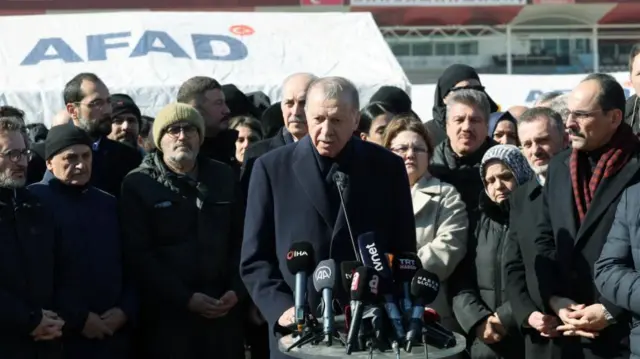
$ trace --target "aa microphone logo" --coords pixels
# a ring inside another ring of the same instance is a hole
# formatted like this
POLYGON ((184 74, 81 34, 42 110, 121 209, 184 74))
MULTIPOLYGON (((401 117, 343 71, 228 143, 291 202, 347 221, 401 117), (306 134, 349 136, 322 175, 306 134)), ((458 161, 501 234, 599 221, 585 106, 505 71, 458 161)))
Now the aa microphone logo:
POLYGON ((295 251, 291 250, 293 251, 289 251, 287 255, 287 260, 291 260, 295 257, 308 256, 308 253, 305 251, 295 251))
POLYGON ((326 266, 321 266, 323 267, 319 267, 316 271, 316 281, 324 280, 326 279, 330 279, 331 277, 331 269, 326 266))

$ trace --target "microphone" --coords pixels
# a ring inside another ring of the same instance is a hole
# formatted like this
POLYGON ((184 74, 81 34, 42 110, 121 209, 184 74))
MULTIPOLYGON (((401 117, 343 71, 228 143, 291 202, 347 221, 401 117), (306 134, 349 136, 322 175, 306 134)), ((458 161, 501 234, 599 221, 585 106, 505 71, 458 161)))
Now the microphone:
POLYGON ((358 341, 358 337, 363 316, 364 306, 363 302, 370 302, 378 295, 378 287, 380 280, 378 273, 371 268, 362 266, 356 270, 353 276, 350 290, 352 318, 347 337, 346 346, 346 351, 347 355, 351 354, 355 345, 358 341))
POLYGON ((321 292, 324 305, 323 316, 323 329, 328 346, 332 345, 334 327, 333 298, 333 292, 336 282, 336 267, 334 259, 329 259, 320 262, 315 270, 313 277, 313 283, 316 291, 321 292))
POLYGON ((393 274, 396 281, 400 283, 402 294, 403 292, 402 307, 403 311, 407 313, 411 311, 412 304, 411 297, 411 282, 418 269, 422 267, 421 262, 417 255, 413 253, 403 253, 393 258, 393 274))
POLYGON ((358 267, 362 266, 362 263, 357 261, 345 261, 340 263, 340 271, 343 289, 344 289, 345 293, 349 293, 353 276, 355 272, 358 267))
POLYGON ((414 340, 422 333, 423 325, 424 306, 433 302, 437 297, 440 287, 440 282, 438 276, 424 269, 419 269, 415 274, 411 282, 411 293, 416 299, 415 304, 413 308, 408 333, 407 331, 405 351, 407 352, 411 352, 414 340))
POLYGON ((425 308, 423 318, 425 324, 422 333, 424 342, 439 349, 445 349, 454 347, 457 345, 457 341, 452 331, 445 328, 439 323, 440 317, 438 313, 432 308, 425 308))
POLYGON ((340 201, 348 231, 353 248, 355 257, 357 261, 361 261, 358 251, 356 247, 355 240, 352 229, 350 223, 349 218, 345 204, 344 193, 348 185, 348 176, 343 172, 338 169, 339 165, 335 162, 330 169, 330 173, 333 172, 332 177, 333 182, 335 183, 338 190, 340 201))
MULTIPOLYGON (((387 258, 377 246, 374 232, 368 232, 358 236, 358 244, 364 264, 377 270, 380 275, 386 283, 392 281, 392 273, 387 258)), ((384 286, 384 307, 386 312, 392 323, 398 343, 404 339, 405 334, 402 322, 402 317, 393 297, 392 293, 388 292, 386 286, 384 286)))
POLYGON ((295 275, 295 317, 298 331, 301 332, 305 321, 306 307, 307 277, 314 271, 314 250, 312 245, 307 242, 297 242, 292 244, 287 255, 287 267, 291 274, 295 275))

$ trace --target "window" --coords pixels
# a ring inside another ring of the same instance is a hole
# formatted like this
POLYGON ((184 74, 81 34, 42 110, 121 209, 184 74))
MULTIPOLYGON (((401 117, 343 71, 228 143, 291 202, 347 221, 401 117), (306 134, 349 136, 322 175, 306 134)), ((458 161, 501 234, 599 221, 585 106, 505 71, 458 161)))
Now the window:
POLYGON ((569 40, 567 39, 560 39, 558 43, 559 49, 559 54, 562 55, 567 55, 570 53, 570 49, 569 40))
POLYGON ((397 56, 409 56, 411 55, 410 46, 411 45, 403 43, 401 44, 391 44, 391 49, 394 55, 397 56))
POLYGON ((439 42, 435 44, 435 50, 434 55, 437 56, 452 56, 456 54, 456 50, 455 45, 456 44, 452 43, 439 42))
POLYGON ((479 42, 476 41, 472 42, 466 42, 458 43, 458 52, 457 50, 458 55, 477 55, 478 53, 478 43, 479 42))
POLYGON ((433 45, 430 41, 425 43, 416 43, 412 44, 412 55, 415 56, 432 56, 433 54, 433 45))

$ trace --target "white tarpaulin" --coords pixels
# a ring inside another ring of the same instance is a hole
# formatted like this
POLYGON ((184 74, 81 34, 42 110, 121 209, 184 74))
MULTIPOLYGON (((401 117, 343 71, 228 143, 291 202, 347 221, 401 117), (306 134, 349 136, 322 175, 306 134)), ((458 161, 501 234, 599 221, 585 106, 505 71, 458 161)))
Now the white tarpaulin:
MULTIPOLYGON (((539 95, 552 91, 569 91, 588 75, 583 74, 581 75, 480 75, 480 79, 487 92, 503 111, 512 106, 519 105, 532 106, 539 95)), ((411 91, 412 105, 413 109, 424 122, 432 119, 432 109, 436 84, 427 85, 413 85, 411 91)), ((628 97, 635 93, 628 82, 630 73, 625 72, 611 73, 624 88, 628 97)))
POLYGON ((280 86, 283 79, 293 72, 310 72, 320 76, 344 76, 353 81, 359 89, 363 105, 381 85, 394 85, 410 91, 410 83, 384 40, 370 13, 257 13, 119 12, 110 13, 0 17, 0 87, 2 91, 1 102, 26 110, 28 122, 50 122, 51 116, 63 108, 62 91, 66 82, 79 72, 93 72, 102 78, 112 93, 125 93, 132 96, 145 114, 153 116, 164 105, 174 100, 179 85, 190 77, 198 75, 213 77, 223 84, 233 83, 245 92, 264 91, 274 102, 280 99, 280 86))

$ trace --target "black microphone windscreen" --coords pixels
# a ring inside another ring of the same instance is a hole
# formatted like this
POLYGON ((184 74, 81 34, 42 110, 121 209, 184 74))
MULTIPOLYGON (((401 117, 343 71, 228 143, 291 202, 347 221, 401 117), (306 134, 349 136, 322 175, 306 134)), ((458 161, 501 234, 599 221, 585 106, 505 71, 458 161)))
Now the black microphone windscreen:
POLYGON ((332 175, 332 179, 336 185, 343 188, 347 186, 347 176, 344 172, 340 171, 337 168, 338 166, 335 162, 330 171, 336 169, 334 170, 332 175))
POLYGON ((362 266, 357 268, 353 276, 350 291, 351 300, 355 300, 365 302, 371 301, 378 293, 378 287, 380 280, 377 272, 373 269, 369 267, 362 266))
POLYGON ((422 268, 421 262, 417 255, 413 253, 403 253, 394 256, 393 263, 393 274, 395 279, 404 282, 411 282, 414 276, 418 270, 422 268))
POLYGON ((362 263, 355 261, 346 261, 341 263, 340 270, 342 284, 344 291, 348 293, 350 290, 352 279, 356 269, 362 265, 362 263))
POLYGON ((286 258, 287 260, 287 266, 291 274, 296 274, 300 272, 303 272, 310 275, 314 269, 315 263, 313 246, 308 242, 297 242, 292 244, 286 258))
POLYGON ((335 287, 336 279, 336 267, 334 259, 329 259, 320 262, 316 268, 314 272, 313 279, 313 283, 316 291, 321 292, 322 290, 327 288, 332 289, 335 287))
POLYGON ((438 276, 424 269, 419 269, 413 278, 411 282, 411 294, 415 297, 423 300, 423 304, 426 305, 432 303, 436 298, 438 294, 440 287, 440 281, 438 276))
POLYGON ((383 278, 390 279, 392 274, 386 255, 385 249, 380 247, 376 240, 376 236, 374 232, 368 232, 358 236, 358 243, 359 251, 365 266, 371 267, 378 271, 383 278))

